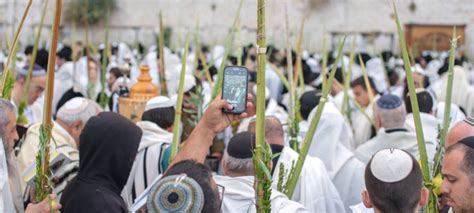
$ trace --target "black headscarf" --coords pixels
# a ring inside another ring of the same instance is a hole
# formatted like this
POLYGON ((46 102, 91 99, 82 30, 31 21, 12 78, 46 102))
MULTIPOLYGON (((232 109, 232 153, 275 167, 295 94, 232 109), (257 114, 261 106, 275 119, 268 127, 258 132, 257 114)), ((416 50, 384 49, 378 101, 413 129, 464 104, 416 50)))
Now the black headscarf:
POLYGON ((88 121, 81 134, 79 150, 80 158, 80 162, 78 174, 74 180, 68 185, 61 198, 62 212, 126 212, 127 208, 120 194, 127 181, 130 172, 136 155, 141 138, 142 132, 135 124, 118 114, 109 112, 104 112, 92 118, 88 121))

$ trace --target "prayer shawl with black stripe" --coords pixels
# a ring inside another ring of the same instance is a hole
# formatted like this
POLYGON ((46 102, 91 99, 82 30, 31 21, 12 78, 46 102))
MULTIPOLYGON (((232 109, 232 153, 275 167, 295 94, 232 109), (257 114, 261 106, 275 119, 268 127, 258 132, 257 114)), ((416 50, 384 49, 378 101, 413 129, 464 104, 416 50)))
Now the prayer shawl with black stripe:
POLYGON ((131 171, 130 176, 122 193, 122 196, 129 207, 133 204, 135 199, 147 188, 158 175, 163 173, 165 169, 163 166, 163 159, 165 150, 170 146, 173 135, 152 122, 146 121, 141 121, 136 124, 142 129, 143 133, 142 139, 139 146, 138 153, 131 171))

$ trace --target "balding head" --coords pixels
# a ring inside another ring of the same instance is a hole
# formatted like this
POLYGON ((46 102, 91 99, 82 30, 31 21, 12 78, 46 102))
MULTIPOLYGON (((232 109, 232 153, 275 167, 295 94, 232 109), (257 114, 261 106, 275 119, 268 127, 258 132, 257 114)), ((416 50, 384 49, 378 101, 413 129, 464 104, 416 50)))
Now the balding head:
POLYGON ((472 123, 468 122, 468 118, 467 120, 460 121, 453 126, 448 132, 446 138, 446 142, 445 146, 446 148, 452 145, 453 145, 462 139, 470 136, 474 136, 474 126, 472 123))
POLYGON ((398 97, 393 95, 385 95, 378 99, 376 104, 374 105, 375 113, 375 124, 377 129, 382 128, 388 129, 403 128, 405 123, 406 111, 405 105, 402 100, 398 97))
MULTIPOLYGON (((274 116, 267 116, 265 119, 265 137, 268 144, 284 145, 284 131, 282 127, 282 125, 278 118, 274 116)), ((256 121, 251 121, 249 125, 248 130, 250 132, 255 133, 256 127, 256 121)))
POLYGON ((74 139, 78 146, 79 141, 79 137, 85 125, 91 117, 95 116, 101 112, 102 110, 98 104, 91 100, 79 97, 77 97, 70 100, 63 105, 59 110, 57 114, 57 118, 56 122, 68 132, 74 139))

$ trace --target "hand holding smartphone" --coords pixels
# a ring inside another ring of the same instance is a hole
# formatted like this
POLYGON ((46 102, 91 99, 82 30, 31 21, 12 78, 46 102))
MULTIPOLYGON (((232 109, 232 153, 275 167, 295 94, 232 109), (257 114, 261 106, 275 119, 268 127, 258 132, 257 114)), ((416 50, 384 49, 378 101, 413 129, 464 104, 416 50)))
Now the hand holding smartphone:
POLYGON ((226 113, 233 114, 240 114, 246 112, 247 99, 248 77, 248 71, 245 67, 237 66, 227 66, 224 70, 222 89, 222 99, 225 100, 234 107, 232 110, 224 109, 222 110, 226 113))

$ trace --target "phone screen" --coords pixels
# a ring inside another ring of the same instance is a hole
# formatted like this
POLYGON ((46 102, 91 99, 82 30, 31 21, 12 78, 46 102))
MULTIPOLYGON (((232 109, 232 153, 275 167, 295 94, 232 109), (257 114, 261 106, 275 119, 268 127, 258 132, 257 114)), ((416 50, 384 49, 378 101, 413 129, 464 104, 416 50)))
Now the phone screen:
POLYGON ((223 82, 222 95, 223 99, 230 103, 235 108, 231 111, 226 110, 226 112, 233 113, 242 113, 246 111, 246 98, 247 94, 248 74, 248 70, 244 67, 231 66, 224 69, 224 77, 223 82))

